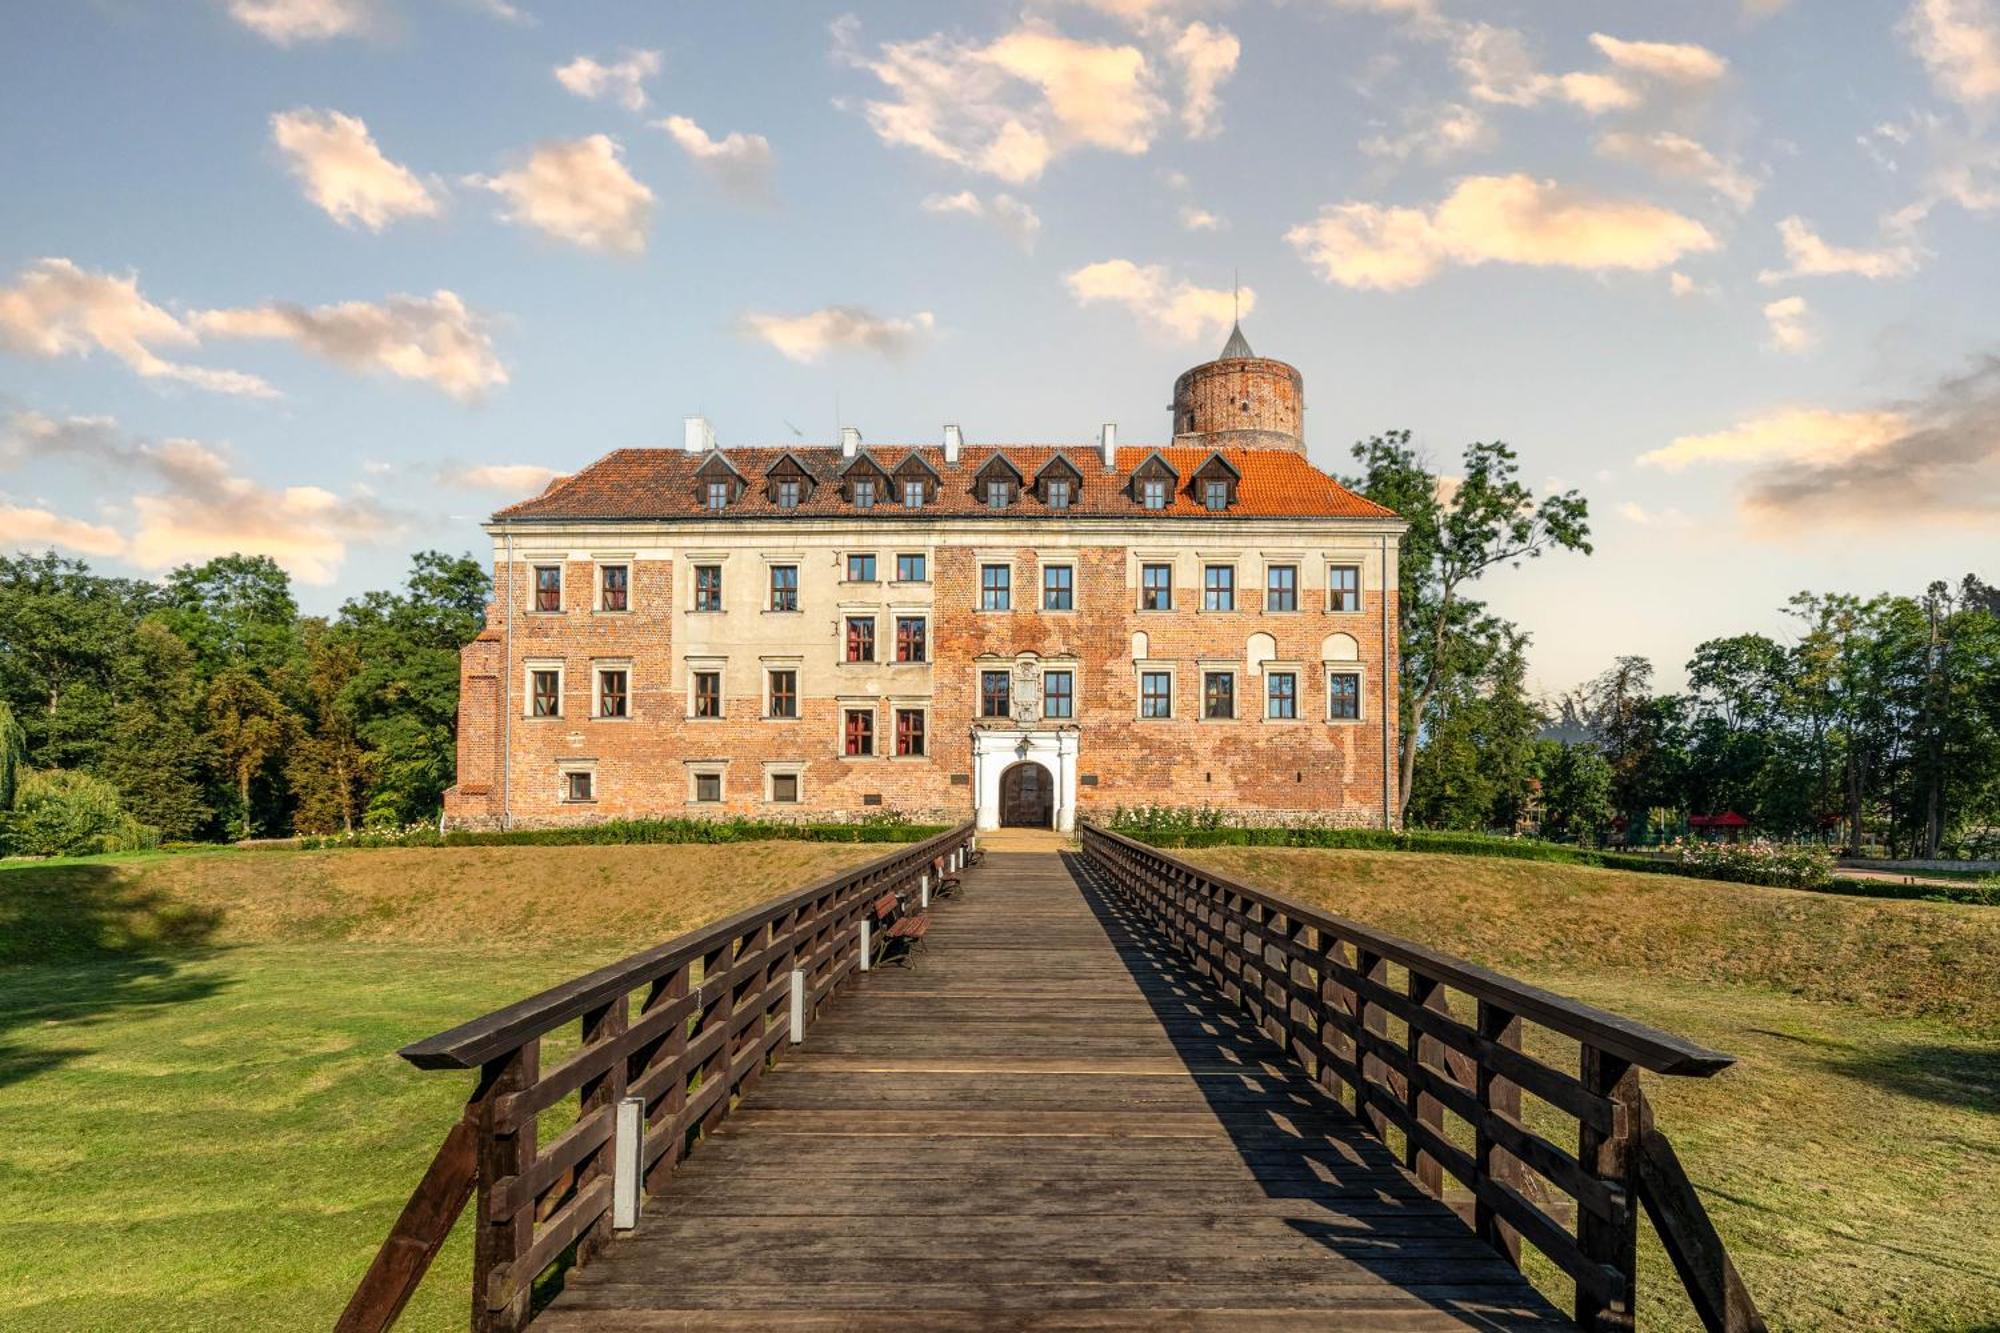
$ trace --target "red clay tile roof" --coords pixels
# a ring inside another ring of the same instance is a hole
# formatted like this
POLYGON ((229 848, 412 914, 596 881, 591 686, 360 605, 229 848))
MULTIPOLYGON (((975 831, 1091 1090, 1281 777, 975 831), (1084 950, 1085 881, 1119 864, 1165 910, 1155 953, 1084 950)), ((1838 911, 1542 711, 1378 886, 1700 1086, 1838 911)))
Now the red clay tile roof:
MULTIPOLYGON (((1182 447, 1120 447, 1115 473, 1104 469, 1099 449, 1089 446, 965 446, 957 464, 947 465, 941 447, 870 447, 863 451, 891 476, 914 453, 940 476, 936 499, 920 512, 928 516, 1034 515, 1052 513, 1026 489, 1006 511, 990 511, 973 489, 974 478, 995 454, 1003 454, 1029 480, 1059 452, 1083 478, 1069 513, 1082 516, 1259 517, 1394 518, 1393 512, 1348 490, 1299 455, 1277 450, 1182 447), (1166 511, 1147 511, 1130 496, 1131 473, 1157 452, 1178 474, 1181 481, 1166 511), (1196 472, 1217 451, 1240 473, 1236 501, 1224 515, 1211 514, 1204 506, 1193 483, 1196 472)), ((665 448, 616 450, 572 476, 557 479, 540 495, 497 511, 494 519, 561 520, 728 519, 778 515, 900 518, 910 513, 885 495, 872 510, 856 510, 844 496, 839 482, 848 460, 834 447, 733 447, 721 451, 749 483, 726 511, 710 512, 697 502, 695 473, 712 456, 665 448), (805 467, 817 484, 793 511, 780 511, 768 498, 762 481, 768 468, 789 453, 805 467)))

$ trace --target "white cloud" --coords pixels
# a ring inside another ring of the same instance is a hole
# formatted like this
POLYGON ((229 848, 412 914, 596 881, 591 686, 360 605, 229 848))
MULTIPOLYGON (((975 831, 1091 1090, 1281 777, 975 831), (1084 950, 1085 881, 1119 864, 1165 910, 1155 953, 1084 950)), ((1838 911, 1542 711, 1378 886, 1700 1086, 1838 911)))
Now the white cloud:
POLYGON ((1902 26, 1940 93, 1966 106, 1980 106, 2000 98, 2000 11, 1991 0, 1914 0, 1902 26))
POLYGON ((1235 72, 1241 53, 1240 41, 1229 30, 1196 21, 1188 24, 1168 50, 1169 57, 1181 74, 1183 86, 1181 118, 1189 137, 1199 139, 1213 138, 1221 129, 1217 119, 1220 86, 1235 72))
POLYGON ((661 53, 656 50, 629 50, 621 60, 606 64, 581 54, 567 64, 554 68, 554 75, 564 88, 579 97, 589 100, 611 99, 633 113, 644 111, 649 101, 644 85, 646 81, 659 73, 662 65, 661 53))
POLYGON ((759 312, 746 313, 741 324, 746 334, 765 342, 787 358, 802 363, 815 363, 831 350, 867 350, 891 359, 902 357, 920 343, 934 328, 934 315, 926 310, 906 318, 879 317, 860 307, 834 306, 793 316, 759 312))
MULTIPOLYGON (((1201 287, 1173 277, 1163 265, 1139 265, 1127 259, 1112 259, 1084 266, 1065 275, 1064 281, 1080 305, 1107 302, 1125 306, 1146 328, 1157 330, 1176 340, 1189 341, 1228 329, 1234 318, 1237 296, 1228 289, 1201 287)), ((1256 293, 1247 286, 1240 291, 1240 310, 1246 315, 1255 307, 1256 293)))
POLYGON ((1794 354, 1806 351, 1816 343, 1817 335, 1807 322, 1809 307, 1803 297, 1791 296, 1772 301, 1763 306, 1762 311, 1767 323, 1770 345, 1774 350, 1794 354))
POLYGON ((768 140, 762 135, 731 132, 717 141, 692 119, 677 115, 654 123, 669 135, 688 157, 703 169, 729 195, 745 202, 763 201, 770 197, 774 156, 768 140))
POLYGON ((13 504, 0 495, 0 532, 4 532, 7 549, 19 551, 42 547, 54 547, 87 555, 116 556, 125 551, 125 539, 114 528, 56 514, 46 509, 13 504))
POLYGON ((383 155, 362 119, 336 112, 298 108, 271 116, 272 135, 309 200, 343 225, 358 223, 378 233, 399 217, 435 216, 440 209, 437 194, 408 169, 383 155))
POLYGON ((636 254, 645 250, 654 194, 628 172, 621 158, 618 142, 599 133, 575 141, 552 141, 537 145, 524 165, 494 177, 468 177, 466 183, 498 194, 509 204, 503 217, 587 249, 636 254))
POLYGON ((1369 156, 1405 162, 1414 157, 1435 164, 1459 155, 1489 148, 1496 141, 1492 126, 1478 109, 1458 103, 1446 103, 1436 107, 1413 111, 1406 119, 1408 128, 1398 136, 1374 135, 1360 143, 1360 150, 1369 156))
POLYGON ((1593 115, 1637 105, 1640 94, 1611 74, 1580 72, 1552 75, 1540 71, 1519 31, 1484 23, 1452 24, 1448 30, 1455 66, 1466 81, 1468 93, 1477 100, 1519 107, 1532 106, 1551 99, 1568 102, 1593 115))
POLYGON ((1602 197, 1520 175, 1467 177, 1432 210, 1354 202, 1324 207, 1316 220, 1290 228, 1285 238, 1326 280, 1354 288, 1393 290, 1421 284, 1449 264, 1474 265, 1493 262, 1587 270, 1653 270, 1667 266, 1685 254, 1716 249, 1715 237, 1696 220, 1643 201, 1602 197))
POLYGON ((1644 76, 1675 84, 1696 85, 1713 82, 1721 78, 1727 70, 1727 61, 1707 48, 1693 44, 1622 40, 1600 33, 1592 33, 1589 40, 1613 66, 1644 76))
POLYGON ((24 269, 13 288, 0 287, 0 345, 24 355, 50 359, 66 355, 86 356, 94 349, 109 353, 143 378, 184 383, 211 391, 251 397, 277 397, 277 391, 259 377, 247 373, 194 366, 162 358, 155 347, 192 347, 200 341, 195 329, 140 294, 136 275, 121 277, 84 270, 66 258, 44 258, 24 269))
POLYGON ((310 308, 286 303, 198 313, 190 322, 203 333, 213 336, 287 341, 348 369, 381 371, 400 378, 426 383, 460 400, 472 400, 509 379, 494 350, 485 320, 468 309, 457 294, 442 289, 428 298, 397 295, 380 304, 353 302, 310 308))
POLYGON ((1085 147, 1133 155, 1147 150, 1167 109, 1145 55, 1137 46, 1093 43, 1066 37, 1041 20, 1032 18, 987 44, 966 43, 938 33, 912 41, 885 43, 871 56, 854 45, 855 23, 845 19, 834 26, 837 54, 876 77, 889 95, 863 104, 866 118, 879 139, 1018 185, 1038 178, 1054 158, 1085 147))
POLYGON ((1788 408, 1750 419, 1717 433, 1679 436, 1666 446, 1641 455, 1636 462, 1674 472, 1696 464, 1763 464, 1781 460, 1826 464, 1840 463, 1879 448, 1906 432, 1910 422, 1897 411, 1838 411, 1820 408, 1788 408))
POLYGON ((1665 179, 1695 182, 1709 189, 1739 208, 1749 208, 1758 193, 1759 183, 1734 162, 1725 161, 1697 141, 1672 131, 1641 133, 1622 131, 1603 134, 1594 145, 1600 155, 1637 165, 1665 179))
POLYGON ((1692 520, 1679 509, 1671 507, 1655 511, 1649 510, 1636 502, 1627 500, 1617 506, 1617 513, 1627 521, 1637 526, 1654 528, 1685 529, 1692 526, 1692 520))
POLYGON ((126 439, 107 418, 69 418, 58 421, 34 412, 17 412, 0 430, 0 463, 65 459, 85 464, 106 477, 150 486, 129 499, 136 526, 128 537, 110 529, 31 510, 29 521, 49 539, 98 554, 119 554, 144 568, 157 569, 232 552, 269 555, 305 584, 332 584, 350 542, 377 540, 393 535, 399 528, 398 518, 366 497, 344 499, 316 485, 270 488, 235 473, 222 453, 196 440, 172 439, 157 443, 126 439))
POLYGON ((1789 264, 1787 268, 1761 271, 1758 281, 1769 284, 1805 276, 1850 275, 1876 280, 1907 275, 1918 267, 1919 256, 1912 244, 1897 242, 1871 251, 1830 245, 1801 218, 1795 215, 1781 220, 1778 228, 1789 264))
POLYGON ((996 193, 989 199, 983 199, 973 191, 965 190, 949 194, 934 194, 923 198, 920 206, 927 212, 940 215, 959 214, 989 221, 1020 244, 1025 249, 1032 249, 1042 226, 1039 216, 1029 204, 1007 193, 996 193))
POLYGON ((1192 205, 1185 205, 1178 211, 1181 224, 1187 231, 1216 231, 1224 229, 1227 225, 1225 221, 1209 210, 1192 205))
POLYGON ((377 7, 372 0, 227 0, 227 11, 234 20, 279 46, 362 34, 370 30, 378 20, 377 7))
POLYGON ((555 469, 533 464, 497 464, 493 465, 462 466, 448 465, 438 469, 441 482, 458 488, 525 494, 540 494, 552 480, 567 474, 555 469))

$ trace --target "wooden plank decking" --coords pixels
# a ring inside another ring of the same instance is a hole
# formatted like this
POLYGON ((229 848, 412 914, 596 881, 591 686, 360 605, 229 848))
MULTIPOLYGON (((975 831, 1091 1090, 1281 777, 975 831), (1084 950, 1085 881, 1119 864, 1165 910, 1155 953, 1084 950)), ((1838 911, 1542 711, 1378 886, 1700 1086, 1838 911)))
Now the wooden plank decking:
POLYGON ((1498 1329, 1572 1327, 1445 1206, 1426 1197, 1378 1142, 1171 962, 1153 939, 1098 893, 1081 859, 1048 851, 995 851, 965 878, 965 896, 939 909, 918 970, 892 968, 859 980, 649 1204, 641 1226, 568 1275, 566 1289, 535 1322, 545 1330, 920 1328, 1498 1329))

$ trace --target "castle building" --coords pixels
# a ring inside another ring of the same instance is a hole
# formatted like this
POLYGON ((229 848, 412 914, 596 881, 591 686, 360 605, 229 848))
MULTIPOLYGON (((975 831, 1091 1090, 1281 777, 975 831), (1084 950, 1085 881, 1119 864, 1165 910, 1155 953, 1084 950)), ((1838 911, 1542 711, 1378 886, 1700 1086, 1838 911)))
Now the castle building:
POLYGON ((621 449, 491 517, 495 594, 484 631, 463 653, 457 784, 445 797, 449 825, 493 828, 686 813, 837 820, 897 812, 916 819, 1072 828, 1076 818, 1139 805, 1222 806, 1242 816, 1384 826, 1394 821, 1399 518, 1313 467, 1305 458, 1303 378, 1290 364, 1255 356, 1237 327, 1218 358, 1185 372, 1174 386, 1171 444, 1122 446, 1112 425, 1086 445, 969 445, 954 425, 933 445, 868 446, 849 428, 835 447, 718 447, 706 421, 689 418, 682 448, 621 449))

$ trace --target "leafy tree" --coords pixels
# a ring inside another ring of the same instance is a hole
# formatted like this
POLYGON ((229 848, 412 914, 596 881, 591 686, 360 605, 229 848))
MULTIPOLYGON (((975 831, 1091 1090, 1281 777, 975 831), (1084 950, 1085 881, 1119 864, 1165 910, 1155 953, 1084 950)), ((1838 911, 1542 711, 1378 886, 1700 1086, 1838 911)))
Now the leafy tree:
POLYGON ((4 698, 0 698, 0 814, 11 809, 14 803, 26 747, 26 733, 14 717, 10 706, 4 698))
POLYGON ((1537 756, 1542 788, 1543 829, 1545 833, 1585 845, 1594 845, 1613 817, 1612 791, 1614 776, 1610 765, 1594 744, 1545 741, 1538 743, 1537 756))
POLYGON ((297 652, 298 608, 290 590, 290 577, 270 557, 235 554, 172 570, 167 578, 168 624, 195 653, 205 677, 213 679, 230 667, 246 667, 268 684, 297 652))
POLYGON ((1476 669, 1491 654, 1502 624, 1467 593, 1489 571, 1537 557, 1552 548, 1590 552, 1587 503, 1575 490, 1539 499, 1519 479, 1515 450, 1500 441, 1467 445, 1456 487, 1445 495, 1439 479, 1411 445, 1409 431, 1394 431, 1355 445, 1353 455, 1362 465, 1361 475, 1345 480, 1350 488, 1397 511, 1410 526, 1402 546, 1399 598, 1401 734, 1398 814, 1408 811, 1421 737, 1434 719, 1434 708, 1455 680, 1476 669))
POLYGON ((87 766, 97 758, 110 737, 116 699, 113 688, 117 665, 138 618, 159 601, 157 591, 142 583, 92 575, 87 564, 48 553, 38 556, 0 557, 0 694, 24 729, 27 763, 46 768, 87 766))
POLYGON ((252 838, 255 824, 251 785, 296 733, 298 721, 275 692, 256 678, 247 666, 239 665, 227 668, 210 684, 207 701, 208 735, 235 786, 239 838, 252 838))
POLYGON ((354 830, 366 799, 369 781, 378 757, 363 746, 356 730, 350 686, 363 670, 359 647, 351 637, 339 635, 320 622, 309 622, 305 631, 306 683, 312 720, 289 750, 285 772, 297 801, 294 821, 297 832, 317 834, 354 830))
POLYGON ((195 654, 156 616, 139 622, 118 674, 119 703, 114 714, 112 742, 97 769, 118 788, 127 810, 170 840, 187 840, 201 835, 215 814, 206 787, 214 759, 200 727, 204 688, 197 674, 195 654))
POLYGON ((122 808, 117 790, 109 783, 85 773, 54 770, 25 773, 19 786, 16 803, 0 827, 7 849, 19 854, 43 856, 83 855, 132 850, 157 845, 157 831, 136 821, 122 808))
POLYGON ((1408 817, 1427 826, 1471 829, 1516 827, 1526 812, 1533 777, 1532 756, 1535 735, 1547 716, 1526 693, 1526 637, 1503 625, 1494 649, 1475 676, 1461 676, 1442 693, 1421 747, 1408 817))

